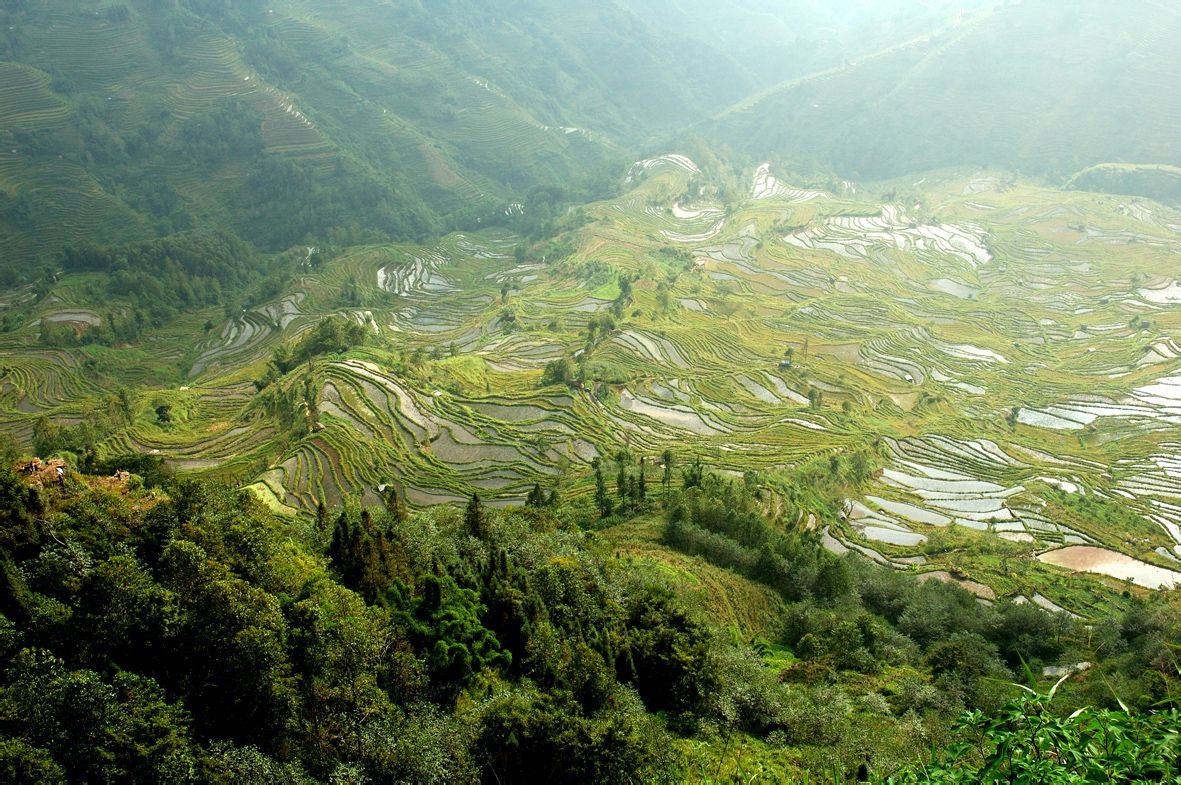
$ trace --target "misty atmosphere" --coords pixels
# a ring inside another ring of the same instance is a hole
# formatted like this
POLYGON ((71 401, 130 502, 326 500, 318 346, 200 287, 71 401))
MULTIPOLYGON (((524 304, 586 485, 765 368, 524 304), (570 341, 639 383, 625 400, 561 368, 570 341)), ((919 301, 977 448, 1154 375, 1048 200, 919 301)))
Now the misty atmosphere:
POLYGON ((1155 0, 0 0, 0 781, 18 783, 993 783, 1181 782, 1181 3, 1155 0))

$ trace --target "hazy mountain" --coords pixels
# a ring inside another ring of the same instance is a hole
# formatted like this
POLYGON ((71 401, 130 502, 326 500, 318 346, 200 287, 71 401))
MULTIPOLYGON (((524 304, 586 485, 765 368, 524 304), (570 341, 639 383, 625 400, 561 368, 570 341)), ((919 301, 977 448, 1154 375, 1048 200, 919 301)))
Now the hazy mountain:
POLYGON ((793 81, 725 113, 712 124, 712 137, 752 156, 772 156, 831 168, 849 178, 880 179, 947 166, 976 165, 1064 177, 1093 164, 1108 162, 1178 164, 1181 160, 1181 91, 1176 89, 1176 75, 1181 72, 1181 8, 1173 4, 1139 0, 1116 4, 1091 0, 1067 5, 1046 0, 1030 0, 964 16, 938 34, 920 38, 814 76, 793 81))
POLYGON ((961 9, 985 5, 984 0, 941 0, 919 4, 902 0, 721 0, 619 0, 623 4, 654 27, 684 41, 684 46, 702 59, 708 58, 712 49, 733 60, 754 83, 764 87, 842 64, 848 58, 876 51, 930 29, 961 9))
POLYGON ((743 96, 745 81, 719 57, 687 58, 634 16, 610 3, 398 2, 136 2, 121 4, 48 1, 4 4, 0 19, 0 224, 10 265, 48 258, 65 243, 126 241, 215 224, 271 250, 335 231, 350 239, 424 236, 454 225, 475 225, 537 185, 560 185, 572 194, 613 176, 627 162, 617 146, 690 121, 743 96))

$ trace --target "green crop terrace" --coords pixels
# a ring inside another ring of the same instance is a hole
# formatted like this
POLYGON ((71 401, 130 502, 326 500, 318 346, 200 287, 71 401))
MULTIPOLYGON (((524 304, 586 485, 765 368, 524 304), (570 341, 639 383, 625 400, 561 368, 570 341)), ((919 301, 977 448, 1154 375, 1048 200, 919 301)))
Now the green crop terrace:
MULTIPOLYGON (((779 524, 818 529, 828 547, 967 586, 986 602, 1005 595, 1092 616, 1129 577, 1138 591, 1169 585, 1181 572, 1181 464, 1177 459, 1181 413, 1181 214, 1153 202, 1048 189, 989 174, 947 171, 885 183, 843 183, 835 193, 767 166, 742 174, 750 191, 723 204, 712 176, 682 156, 666 156, 633 166, 618 197, 581 208, 557 238, 531 244, 503 229, 453 234, 430 243, 343 247, 319 266, 305 265, 271 301, 228 316, 220 307, 196 312, 148 333, 138 346, 45 347, 41 321, 69 325, 78 335, 119 313, 120 303, 88 303, 87 275, 66 275, 46 298, 14 290, 4 306, 26 308, 30 318, 0 344, 0 428, 29 440, 42 416, 65 426, 96 414, 119 386, 133 389, 134 412, 98 446, 107 457, 138 450, 161 455, 182 472, 233 478, 291 517, 355 497, 376 504, 378 487, 392 483, 416 506, 456 502, 477 491, 492 504, 519 504, 534 483, 558 490, 567 505, 589 504, 591 463, 625 449, 648 458, 654 484, 662 451, 730 474, 754 473, 772 516, 789 497, 800 514, 779 524), (790 482, 791 470, 818 457, 838 468, 866 449, 874 457, 869 491, 836 509, 806 506, 807 493, 790 482), (331 315, 357 324, 366 339, 343 353, 318 355, 263 383, 270 362, 331 315), (571 383, 542 384, 546 367, 565 359, 571 383)), ((641 529, 614 532, 620 550, 651 557, 653 539, 641 529)), ((677 572, 678 556, 664 550, 663 570, 677 572)))

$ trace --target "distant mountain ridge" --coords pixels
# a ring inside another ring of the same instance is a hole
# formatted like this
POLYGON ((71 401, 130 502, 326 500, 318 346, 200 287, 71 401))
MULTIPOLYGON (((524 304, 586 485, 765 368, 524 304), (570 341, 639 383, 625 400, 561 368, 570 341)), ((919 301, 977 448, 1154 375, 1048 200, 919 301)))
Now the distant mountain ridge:
POLYGON ((84 244, 119 245, 195 230, 225 231, 267 252, 322 243, 341 245, 430 237, 505 221, 540 187, 546 204, 573 205, 604 197, 639 154, 692 143, 739 167, 762 159, 866 181, 948 166, 979 165, 1065 179, 1097 163, 1181 165, 1181 94, 1172 78, 1180 69, 1181 12, 1149 0, 1113 5, 1088 0, 1065 9, 1041 0, 980 11, 981 0, 929 3, 920 11, 903 3, 728 2, 621 0, 592 4, 563 0, 323 0, 129 2, 8 0, 0 9, 0 280, 11 286, 49 273, 63 248, 84 244))
POLYGON ((885 179, 946 166, 976 165, 1064 179, 1098 163, 1181 164, 1181 91, 1176 89, 1176 75, 1181 72, 1181 7, 1145 0, 1116 4, 1087 0, 1067 6, 1042 0, 1030 0, 964 16, 962 23, 882 54, 785 85, 719 116, 709 124, 708 136, 749 156, 764 156, 830 169, 855 180, 885 179))
POLYGON ((960 9, 987 5, 990 0, 929 0, 920 4, 904 0, 618 0, 624 6, 653 27, 685 42, 685 47, 708 48, 731 59, 751 83, 762 89, 784 81, 842 64, 845 59, 872 52, 938 26, 944 18, 960 9))

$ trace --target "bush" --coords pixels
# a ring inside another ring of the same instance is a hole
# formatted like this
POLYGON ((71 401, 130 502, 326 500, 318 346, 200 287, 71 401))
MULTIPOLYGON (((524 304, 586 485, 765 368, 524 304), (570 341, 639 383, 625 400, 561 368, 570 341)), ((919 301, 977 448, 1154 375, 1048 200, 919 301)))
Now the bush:
POLYGON ((929 765, 892 778, 891 783, 1000 783, 1023 782, 1055 785, 1059 783, 1176 782, 1181 776, 1181 713, 1176 710, 1142 713, 1089 709, 1082 709, 1065 718, 1052 710, 1053 689, 1048 696, 1029 691, 1004 706, 993 718, 977 710, 963 714, 956 729, 961 740, 933 756, 929 765))
POLYGON ((645 713, 639 701, 622 691, 610 708, 591 716, 584 716, 569 700, 543 693, 515 691, 493 700, 483 708, 476 745, 477 757, 484 765, 484 781, 503 783, 569 782, 673 782, 674 768, 668 739, 655 720, 645 713))

